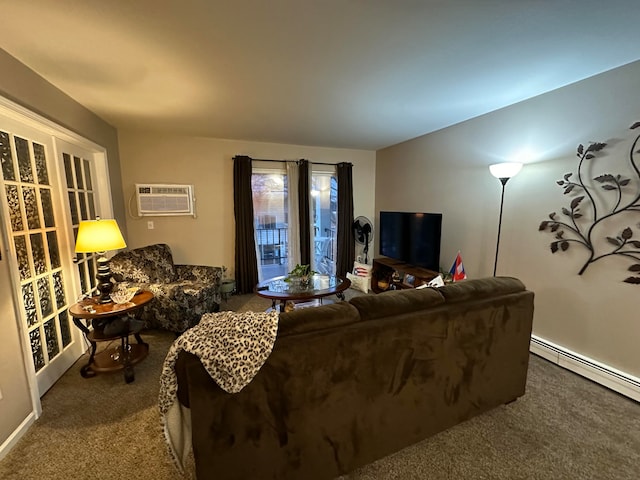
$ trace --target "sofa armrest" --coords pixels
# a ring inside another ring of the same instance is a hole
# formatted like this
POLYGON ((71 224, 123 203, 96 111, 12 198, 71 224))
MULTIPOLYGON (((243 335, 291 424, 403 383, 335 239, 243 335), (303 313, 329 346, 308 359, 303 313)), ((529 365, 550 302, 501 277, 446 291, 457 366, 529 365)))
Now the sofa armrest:
POLYGON ((175 265, 178 278, 181 280, 189 280, 212 284, 218 289, 220 285, 222 276, 222 268, 220 267, 200 265, 186 265, 178 264, 180 265, 175 265))
POLYGON ((372 320, 385 317, 390 317, 413 312, 419 311, 442 304, 445 300, 438 290, 426 289, 410 289, 389 291, 378 294, 371 294, 354 297, 349 301, 359 312, 362 320, 372 320))
POLYGON ((284 312, 279 315, 278 332, 279 337, 296 334, 312 332, 320 330, 341 327, 361 321, 358 310, 354 306, 347 302, 338 302, 333 304, 328 304, 312 308, 299 308, 289 312, 284 312))
POLYGON ((460 282, 452 283, 436 289, 445 299, 447 303, 462 302, 477 299, 495 297, 525 291, 525 286, 519 279, 511 277, 489 277, 484 278, 465 280, 460 282))
POLYGON ((188 384, 189 386, 188 375, 189 368, 193 368, 193 365, 199 363, 198 357, 188 352, 181 350, 178 355, 176 362, 175 369, 177 379, 178 389, 177 393, 178 401, 185 407, 190 408, 189 391, 188 384))

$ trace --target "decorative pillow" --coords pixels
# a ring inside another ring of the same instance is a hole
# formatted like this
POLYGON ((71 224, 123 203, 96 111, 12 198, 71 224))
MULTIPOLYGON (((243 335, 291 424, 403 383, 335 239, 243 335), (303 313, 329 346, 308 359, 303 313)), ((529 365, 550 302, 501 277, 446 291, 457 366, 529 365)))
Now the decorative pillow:
POLYGON ((369 292, 371 282, 371 278, 362 276, 355 275, 347 271, 346 277, 351 281, 351 288, 367 293, 369 292))
POLYGON ((367 264, 362 263, 355 261, 354 264, 353 270, 353 274, 362 277, 371 277, 372 266, 367 264))

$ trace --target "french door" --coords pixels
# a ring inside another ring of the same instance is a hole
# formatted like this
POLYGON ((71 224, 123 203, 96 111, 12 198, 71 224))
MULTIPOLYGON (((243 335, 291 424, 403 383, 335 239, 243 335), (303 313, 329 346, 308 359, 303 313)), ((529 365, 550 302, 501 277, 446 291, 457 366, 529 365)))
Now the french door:
POLYGON ((14 301, 25 343, 27 369, 35 378, 37 392, 41 397, 77 359, 86 349, 79 330, 73 325, 68 310, 79 294, 92 288, 91 279, 96 267, 91 257, 81 258, 78 266, 74 265, 74 229, 81 219, 95 218, 94 193, 92 189, 92 169, 91 158, 76 153, 73 145, 62 142, 47 132, 0 115, 1 202, 3 223, 2 227, 8 247, 14 288, 14 301), (81 284, 79 270, 85 273, 81 284))
MULTIPOLYGON (((299 222, 296 214, 290 215, 290 182, 297 183, 297 178, 291 178, 283 163, 274 163, 267 166, 262 162, 256 162, 252 174, 252 188, 258 264, 261 280, 287 274, 292 267, 289 257, 295 255, 288 234, 292 231, 290 223, 299 222)), ((322 274, 335 275, 336 271, 337 194, 337 179, 334 165, 313 165, 311 176, 311 191, 302 194, 310 195, 310 215, 313 252, 311 259, 311 266, 313 270, 322 274)))

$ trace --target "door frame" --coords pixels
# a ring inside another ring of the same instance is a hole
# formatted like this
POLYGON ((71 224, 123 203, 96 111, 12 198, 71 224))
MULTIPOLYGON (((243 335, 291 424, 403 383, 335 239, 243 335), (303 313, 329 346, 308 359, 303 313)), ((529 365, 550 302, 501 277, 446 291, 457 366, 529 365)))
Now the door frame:
MULTIPOLYGON (((95 180, 97 187, 96 211, 104 218, 113 218, 113 209, 107 155, 105 148, 50 120, 0 95, 0 115, 29 129, 37 131, 42 135, 50 137, 53 159, 49 158, 49 166, 55 166, 51 174, 56 176, 58 195, 63 196, 67 191, 62 188, 64 172, 61 168, 62 145, 66 143, 91 153, 92 163, 95 167, 95 180)), ((9 233, 4 229, 4 221, 0 226, 12 284, 13 313, 21 338, 22 355, 31 397, 32 409, 36 419, 42 415, 41 399, 31 352, 31 348, 26 327, 21 320, 20 300, 17 295, 19 280, 17 259, 11 254, 9 233)), ((66 200, 60 197, 59 201, 64 207, 64 218, 60 220, 61 230, 67 245, 73 245, 74 240, 66 200)), ((79 275, 73 267, 74 276, 67 281, 72 287, 72 291, 67 293, 69 303, 72 304, 79 290, 79 275)), ((81 332, 73 326, 72 333, 80 344, 83 340, 81 332)))

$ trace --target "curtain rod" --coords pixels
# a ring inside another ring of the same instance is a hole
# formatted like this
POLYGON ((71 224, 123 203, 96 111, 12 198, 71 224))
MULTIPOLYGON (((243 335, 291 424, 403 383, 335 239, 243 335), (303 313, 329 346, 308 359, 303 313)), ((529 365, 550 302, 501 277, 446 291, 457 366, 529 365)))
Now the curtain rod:
MULTIPOLYGON (((267 162, 285 163, 290 162, 298 162, 301 160, 290 160, 268 159, 260 159, 249 157, 252 161, 267 162)), ((309 161, 309 163, 316 165, 322 165, 335 166, 338 164, 331 163, 317 162, 309 161)), ((344 162, 339 162, 342 163, 344 162)))

